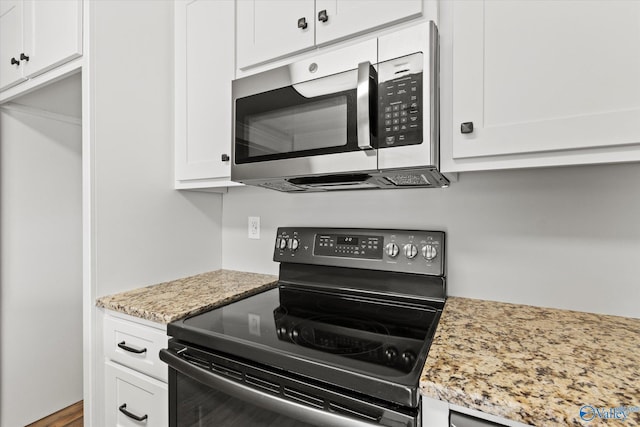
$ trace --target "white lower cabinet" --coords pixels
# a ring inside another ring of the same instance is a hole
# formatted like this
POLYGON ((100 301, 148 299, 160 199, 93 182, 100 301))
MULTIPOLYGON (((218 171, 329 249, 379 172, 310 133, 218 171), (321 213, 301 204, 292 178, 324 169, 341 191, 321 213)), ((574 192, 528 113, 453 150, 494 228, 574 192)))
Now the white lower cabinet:
POLYGON ((106 362, 105 370, 106 384, 106 426, 114 426, 123 427, 144 425, 148 427, 168 427, 168 388, 167 384, 154 379, 133 370, 112 362, 106 362))
POLYGON ((167 347, 167 338, 166 331, 154 328, 112 316, 105 316, 104 323, 105 332, 104 337, 104 349, 106 358, 167 383, 167 365, 159 359, 159 350, 167 347))
POLYGON ((110 427, 144 426, 149 427, 168 427, 168 391, 167 378, 168 368, 159 358, 159 349, 167 347, 166 326, 118 313, 106 312, 103 321, 103 340, 105 359, 105 426, 110 427))
POLYGON ((530 427, 529 425, 516 421, 510 420, 476 410, 449 403, 444 401, 424 396, 422 398, 422 420, 421 427, 530 427))
POLYGON ((447 402, 422 396, 422 427, 449 427, 449 405, 447 402))

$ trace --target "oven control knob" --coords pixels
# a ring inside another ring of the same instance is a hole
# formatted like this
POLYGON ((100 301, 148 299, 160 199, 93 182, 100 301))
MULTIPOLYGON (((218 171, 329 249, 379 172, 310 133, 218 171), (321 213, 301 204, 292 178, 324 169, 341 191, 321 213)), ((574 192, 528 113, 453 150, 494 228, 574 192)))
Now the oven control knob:
POLYGON ((411 368, 414 365, 416 360, 416 356, 413 352, 409 351, 404 351, 401 357, 402 364, 407 368, 411 368))
POLYGON ((425 259, 429 261, 433 260, 437 255, 437 250, 435 246, 431 245, 427 245, 422 248, 422 254, 425 259))
POLYGON ((398 355, 398 351, 393 347, 388 347, 384 352, 383 358, 386 363, 390 364, 394 363, 398 355))
POLYGON ((299 245, 299 240, 294 238, 288 240, 288 246, 291 251, 295 251, 298 249, 299 245))
POLYGON ((290 332, 290 335, 289 335, 292 341, 297 342, 295 341, 299 338, 300 332, 297 328, 293 328, 290 332))
POLYGON ((287 326, 282 326, 277 329, 277 336, 281 339, 282 339, 286 338, 288 331, 286 327, 287 326))
POLYGON ((399 251, 397 244, 393 243, 389 243, 385 246, 385 250, 388 256, 394 258, 398 255, 399 251))
POLYGON ((279 238, 278 242, 277 242, 279 250, 283 250, 286 248, 287 244, 287 239, 283 238, 279 238))
POLYGON ((411 259, 415 258, 418 252, 418 250, 416 246, 412 244, 406 244, 404 247, 404 253, 407 258, 411 259))

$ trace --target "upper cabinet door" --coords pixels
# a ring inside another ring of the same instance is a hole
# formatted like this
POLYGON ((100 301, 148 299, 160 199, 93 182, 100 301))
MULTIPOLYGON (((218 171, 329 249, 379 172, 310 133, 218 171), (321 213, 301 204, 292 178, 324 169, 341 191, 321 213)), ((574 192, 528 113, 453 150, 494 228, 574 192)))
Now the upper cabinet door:
POLYGON ((239 68, 243 68, 313 47, 315 42, 314 30, 316 21, 314 17, 314 0, 269 0, 237 0, 236 8, 237 16, 237 59, 239 68))
POLYGON ((81 55, 82 51, 82 0, 1 0, 0 5, 0 91, 15 84, 43 73, 81 55))
POLYGON ((19 59, 23 46, 23 9, 21 0, 8 1, 4 0, 0 2, 0 90, 10 86, 23 80, 23 61, 19 59))
POLYGON ((394 22, 418 16, 423 13, 422 8, 423 4, 422 0, 396 0, 390 1, 374 0, 316 0, 316 12, 314 18, 316 22, 316 43, 320 44, 336 40, 381 26, 390 24, 394 22))
POLYGON ((231 83, 235 74, 234 51, 234 0, 180 0, 175 2, 175 166, 176 188, 196 188, 226 186, 230 177, 231 134, 232 126, 231 83))
POLYGON ((594 147, 629 146, 640 142, 640 1, 586 1, 568 0, 542 1, 486 1, 453 1, 453 159, 580 149, 594 147))
POLYGON ((25 64, 25 74, 29 77, 39 74, 81 55, 82 51, 82 0, 24 0, 25 26, 25 54, 30 58, 25 64))

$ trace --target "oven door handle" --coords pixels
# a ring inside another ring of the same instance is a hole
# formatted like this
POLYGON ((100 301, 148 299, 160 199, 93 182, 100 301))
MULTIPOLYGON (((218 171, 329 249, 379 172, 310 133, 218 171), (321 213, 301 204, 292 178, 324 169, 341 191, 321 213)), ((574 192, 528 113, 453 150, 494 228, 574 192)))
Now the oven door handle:
POLYGON ((312 424, 322 420, 322 425, 329 427, 366 427, 379 426, 379 424, 367 422, 352 418, 348 418, 337 414, 311 407, 264 392, 226 378, 192 364, 182 358, 174 351, 167 349, 161 349, 159 355, 161 360, 167 363, 169 367, 205 385, 246 402, 312 424))

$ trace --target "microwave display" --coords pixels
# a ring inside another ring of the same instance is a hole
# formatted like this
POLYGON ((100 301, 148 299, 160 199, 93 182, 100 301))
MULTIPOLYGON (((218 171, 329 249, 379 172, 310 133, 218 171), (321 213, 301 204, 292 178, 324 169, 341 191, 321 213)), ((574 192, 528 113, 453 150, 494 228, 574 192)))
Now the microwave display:
POLYGON ((328 234, 316 235, 314 247, 314 255, 319 256, 341 257, 371 259, 382 259, 383 251, 383 236, 350 235, 328 234))

